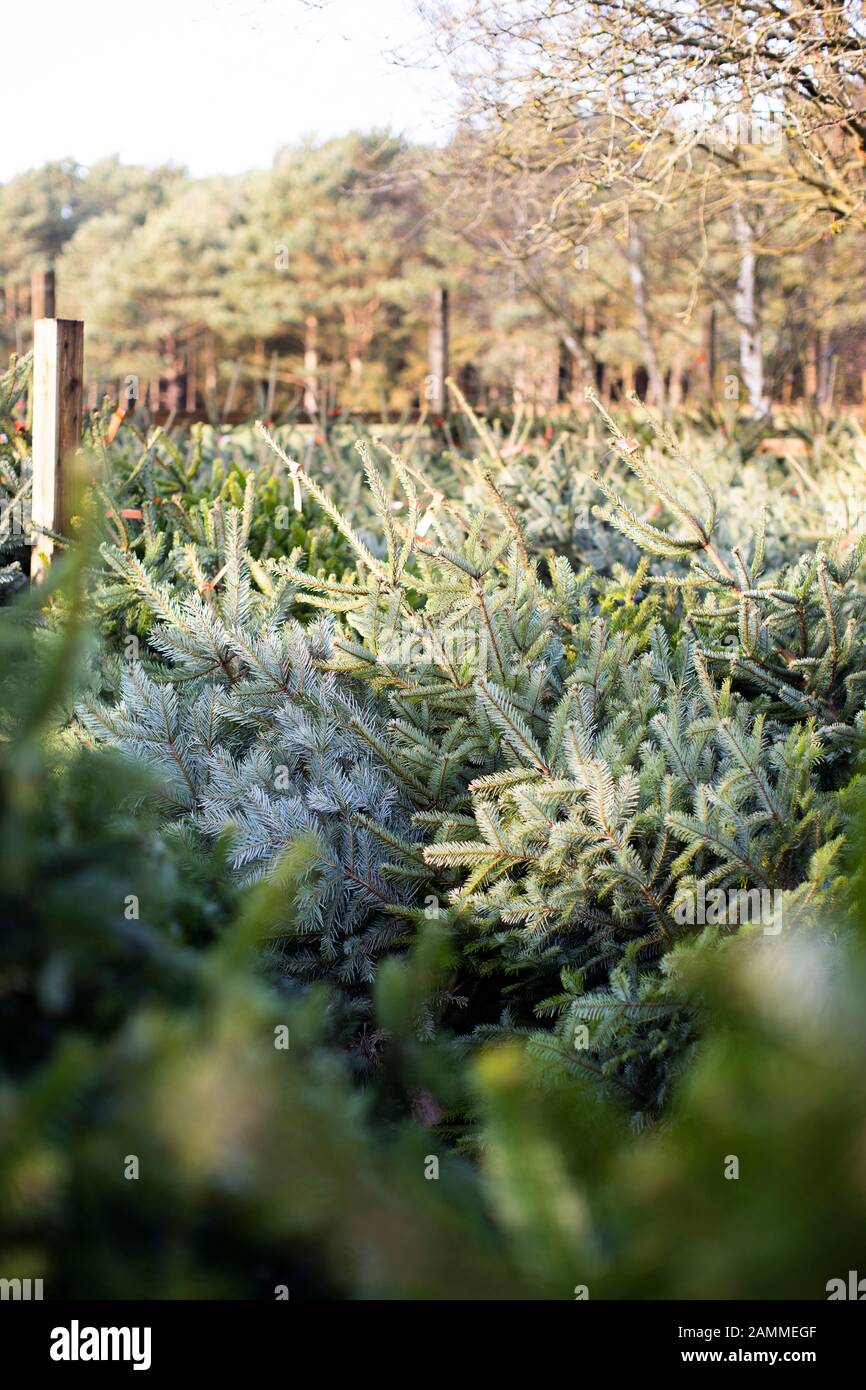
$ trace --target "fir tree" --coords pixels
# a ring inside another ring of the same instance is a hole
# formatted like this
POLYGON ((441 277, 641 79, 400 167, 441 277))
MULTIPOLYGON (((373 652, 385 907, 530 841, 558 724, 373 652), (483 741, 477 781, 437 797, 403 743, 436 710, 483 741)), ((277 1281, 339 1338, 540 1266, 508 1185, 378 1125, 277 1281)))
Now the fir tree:
POLYGON ((30 539, 30 505, 32 486, 29 467, 29 450, 21 422, 14 419, 14 409, 31 375, 32 359, 29 355, 19 360, 13 358, 8 371, 0 377, 0 591, 13 591, 21 587, 24 581, 21 559, 30 539))
POLYGON ((630 465, 686 529, 684 536, 643 521, 608 487, 614 518, 630 539, 670 561, 692 558, 697 575, 660 577, 685 608, 660 603, 646 565, 602 580, 556 556, 543 579, 527 547, 521 523, 491 473, 484 480, 490 508, 470 516, 396 456, 392 461, 405 503, 395 511, 387 485, 367 452, 363 462, 387 543, 386 558, 377 558, 313 478, 298 476, 356 551, 358 582, 337 586, 284 562, 281 569, 313 602, 342 615, 332 663, 389 695, 389 732, 364 735, 417 808, 416 820, 432 837, 424 859, 439 875, 460 874, 450 902, 475 914, 485 970, 494 959, 521 978, 518 1012, 505 1015, 509 1029, 533 1002, 542 1014, 550 1008, 549 981, 567 970, 571 995, 588 993, 590 1016, 606 1001, 584 1062, 630 1091, 649 1112, 662 1104, 670 1072, 695 1036, 686 1000, 657 1006, 651 972, 694 928, 679 906, 698 891, 795 893, 814 898, 830 876, 840 823, 831 797, 835 760, 851 759, 865 656, 852 619, 861 605, 852 562, 840 567, 821 551, 801 562, 804 586, 790 603, 790 579, 760 587, 760 538, 748 566, 737 552, 726 560, 712 544, 715 502, 700 476, 689 473, 707 508, 703 518, 638 461, 638 445, 622 440, 630 465), (793 678, 781 690, 774 673, 782 604, 791 607, 811 657, 793 667, 793 678), (723 672, 717 647, 703 645, 690 591, 697 584, 711 591, 707 609, 728 641, 723 672))
POLYGON ((377 957, 395 941, 401 929, 390 904, 406 899, 424 867, 401 795, 374 752, 380 723, 375 697, 327 672, 333 653, 333 621, 325 615, 305 630, 286 615, 292 603, 292 585, 276 561, 252 567, 243 545, 248 524, 242 512, 211 508, 208 525, 220 530, 220 571, 183 599, 152 578, 137 556, 105 547, 104 556, 121 582, 147 606, 155 621, 147 639, 153 655, 126 663, 116 703, 92 700, 78 706, 82 724, 94 738, 110 743, 158 773, 160 805, 169 820, 207 837, 231 835, 231 864, 242 882, 251 882, 270 871, 298 835, 313 835, 318 854, 305 879, 292 931, 273 945, 287 974, 300 977, 328 974, 350 988, 371 979, 377 957))

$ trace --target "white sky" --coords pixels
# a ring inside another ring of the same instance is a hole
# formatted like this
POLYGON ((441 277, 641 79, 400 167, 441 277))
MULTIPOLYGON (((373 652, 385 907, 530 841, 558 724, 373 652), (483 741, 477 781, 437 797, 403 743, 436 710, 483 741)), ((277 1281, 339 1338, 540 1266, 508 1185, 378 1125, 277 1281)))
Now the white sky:
POLYGON ((111 0, 29 0, 14 13, 14 54, 3 70, 4 108, 17 114, 5 122, 0 150, 0 181, 51 159, 71 157, 86 165, 115 152, 126 162, 153 165, 167 160, 187 166, 194 175, 235 172, 269 165, 276 149, 305 135, 327 136, 384 125, 420 140, 441 141, 449 129, 450 84, 432 61, 402 68, 390 56, 396 48, 424 54, 424 32, 411 0, 150 0, 129 9, 111 0))

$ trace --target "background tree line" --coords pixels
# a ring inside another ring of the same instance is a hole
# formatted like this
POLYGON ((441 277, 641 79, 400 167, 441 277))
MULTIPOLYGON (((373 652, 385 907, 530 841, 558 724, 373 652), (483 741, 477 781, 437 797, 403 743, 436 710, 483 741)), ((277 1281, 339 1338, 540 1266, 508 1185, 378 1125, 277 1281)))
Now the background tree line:
POLYGON ((431 36, 460 83, 464 101, 455 132, 445 149, 420 148, 382 131, 285 148, 267 171, 198 180, 176 167, 143 169, 108 158, 86 170, 69 160, 23 174, 0 188, 0 276, 8 287, 1 329, 5 349, 26 347, 28 326, 10 288, 38 266, 56 267, 60 314, 86 318, 90 373, 173 376, 192 358, 204 391, 231 393, 231 381, 278 382, 282 404, 404 409, 424 401, 430 295, 440 285, 451 290, 451 362, 469 396, 487 405, 519 399, 547 407, 594 387, 615 398, 633 387, 658 406, 736 398, 763 415, 772 403, 804 398, 823 410, 862 399, 866 356, 861 307, 866 279, 866 118, 864 114, 862 6, 763 0, 736 8, 716 0, 689 14, 649 0, 637 4, 480 0, 431 10, 431 36))

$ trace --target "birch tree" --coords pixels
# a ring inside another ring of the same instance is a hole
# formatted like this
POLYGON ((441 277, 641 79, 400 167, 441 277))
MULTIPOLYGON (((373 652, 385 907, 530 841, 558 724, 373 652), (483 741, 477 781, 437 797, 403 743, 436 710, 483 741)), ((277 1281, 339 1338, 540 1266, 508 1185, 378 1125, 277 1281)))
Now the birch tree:
POLYGON ((738 261, 729 299, 740 340, 740 368, 747 398, 758 415, 767 409, 760 304, 761 258, 803 252, 846 227, 866 229, 866 92, 863 57, 866 28, 862 0, 832 4, 817 0, 748 0, 744 3, 648 0, 473 0, 425 7, 463 91, 465 121, 475 136, 474 157, 481 167, 534 182, 538 201, 546 204, 534 222, 577 247, 627 218, 626 255, 650 395, 662 396, 661 377, 644 266, 641 226, 672 208, 692 217, 699 244, 680 316, 687 322, 700 300, 724 298, 725 288, 712 280, 708 249, 711 228, 726 237, 738 261))

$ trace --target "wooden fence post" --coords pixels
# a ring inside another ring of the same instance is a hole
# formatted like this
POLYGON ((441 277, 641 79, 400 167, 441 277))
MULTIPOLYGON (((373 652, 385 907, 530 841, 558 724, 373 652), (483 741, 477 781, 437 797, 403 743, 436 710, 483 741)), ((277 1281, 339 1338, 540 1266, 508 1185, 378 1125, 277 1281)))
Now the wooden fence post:
POLYGON ((37 320, 45 318, 52 320, 55 316, 55 272, 51 269, 34 271, 31 278, 31 314, 35 324, 37 320))
POLYGON ((34 322, 32 491, 32 512, 34 543, 31 559, 31 578, 40 579, 52 556, 53 542, 45 531, 66 532, 72 501, 72 479, 68 463, 81 442, 84 326, 82 321, 44 318, 34 322))
POLYGON ((449 300, 447 287, 441 286, 434 292, 429 335, 429 374, 426 393, 431 415, 445 418, 448 413, 448 391, 445 383, 448 376, 449 332, 449 300))

